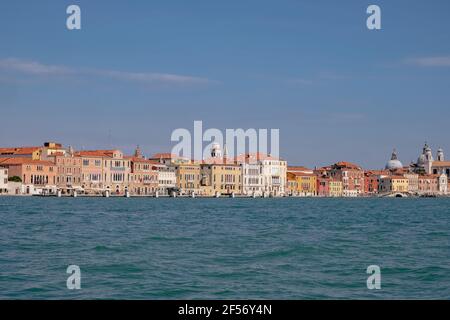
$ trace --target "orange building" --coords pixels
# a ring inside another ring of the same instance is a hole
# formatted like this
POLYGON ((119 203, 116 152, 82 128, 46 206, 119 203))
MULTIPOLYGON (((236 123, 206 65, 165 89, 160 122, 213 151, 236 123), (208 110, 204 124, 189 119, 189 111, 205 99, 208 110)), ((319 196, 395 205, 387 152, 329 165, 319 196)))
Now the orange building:
POLYGON ((288 194, 292 195, 305 196, 317 196, 317 175, 313 173, 313 170, 303 167, 288 167, 287 176, 287 180, 288 194))
POLYGON ((66 153, 66 151, 61 144, 54 142, 45 142, 42 146, 20 147, 0 148, 0 158, 28 158, 34 160, 43 160, 47 161, 49 156, 58 153, 66 153))
POLYGON ((294 173, 288 171, 287 174, 287 180, 286 178, 287 184, 287 194, 290 196, 297 196, 298 194, 298 182, 294 173))
POLYGON ((41 160, 41 157, 42 151, 41 147, 16 147, 14 148, 0 148, 0 158, 25 158, 35 160, 41 160))
POLYGON ((129 190, 132 194, 141 195, 151 195, 158 191, 158 171, 155 166, 160 163, 155 163, 154 161, 145 159, 142 157, 138 157, 137 156, 126 158, 131 161, 131 171, 129 185, 129 190))
POLYGON ((331 167, 331 177, 339 181, 342 181, 343 193, 343 197, 355 197, 360 195, 364 193, 364 172, 362 168, 355 164, 348 162, 338 162, 331 167))
POLYGON ((427 174, 425 175, 419 175, 418 180, 419 181, 418 185, 418 189, 419 193, 427 195, 428 194, 430 195, 438 193, 438 189, 439 175, 427 174))
POLYGON ((130 179, 131 167, 131 162, 129 159, 125 159, 123 153, 119 150, 93 150, 91 151, 80 151, 75 153, 75 156, 81 158, 81 172, 82 186, 88 193, 97 192, 110 191, 111 193, 120 194, 125 193, 128 189, 130 179))
POLYGON ((81 157, 74 156, 72 152, 68 153, 54 153, 48 156, 56 166, 56 185, 61 189, 65 190, 80 188, 82 183, 81 173, 82 161, 81 157))
POLYGON ((21 178, 23 185, 32 185, 36 187, 45 188, 56 188, 56 173, 55 166, 52 162, 48 161, 35 160, 27 158, 4 158, 0 160, 0 166, 7 168, 8 170, 9 177, 13 177, 16 176, 21 178))
POLYGON ((364 192, 366 195, 370 195, 377 194, 379 191, 379 185, 380 179, 381 177, 390 175, 392 173, 388 170, 369 170, 364 173, 364 192))

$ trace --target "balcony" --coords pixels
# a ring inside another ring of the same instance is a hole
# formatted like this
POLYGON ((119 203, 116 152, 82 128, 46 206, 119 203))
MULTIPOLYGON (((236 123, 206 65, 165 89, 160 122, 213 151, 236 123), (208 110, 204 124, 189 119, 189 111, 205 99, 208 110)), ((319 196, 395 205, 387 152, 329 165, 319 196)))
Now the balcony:
POLYGON ((113 171, 118 172, 122 172, 126 171, 126 167, 111 167, 110 170, 113 171))

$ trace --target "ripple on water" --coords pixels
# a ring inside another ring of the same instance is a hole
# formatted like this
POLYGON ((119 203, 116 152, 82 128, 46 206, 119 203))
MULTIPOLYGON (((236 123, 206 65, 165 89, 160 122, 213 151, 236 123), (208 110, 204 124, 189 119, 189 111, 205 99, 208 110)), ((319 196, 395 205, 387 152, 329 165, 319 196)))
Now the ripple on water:
POLYGON ((392 298, 447 299, 450 295, 450 217, 448 210, 450 199, 408 199, 400 201, 389 199, 138 199, 100 199, 95 198, 53 199, 0 197, 0 225, 4 228, 0 234, 0 287, 7 288, 0 293, 0 298, 79 299, 97 298, 174 299, 228 298, 299 299, 392 298), (82 271, 82 291, 68 294, 65 288, 66 269, 69 264, 78 264, 82 271), (366 267, 377 263, 382 269, 382 290, 376 293, 369 292, 366 287, 366 267))

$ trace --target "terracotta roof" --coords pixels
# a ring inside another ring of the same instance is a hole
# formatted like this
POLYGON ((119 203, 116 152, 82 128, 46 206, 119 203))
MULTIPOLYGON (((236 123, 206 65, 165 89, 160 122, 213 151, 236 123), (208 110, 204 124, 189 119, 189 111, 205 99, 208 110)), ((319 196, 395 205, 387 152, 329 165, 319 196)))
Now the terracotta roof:
POLYGON ((133 162, 146 163, 154 165, 159 165, 160 163, 156 161, 148 159, 138 157, 130 156, 126 156, 123 158, 129 160, 133 162))
POLYGON ((435 161, 433 162, 432 163, 432 167, 450 167, 450 161, 435 161))
POLYGON ((361 170, 361 167, 353 163, 344 161, 339 161, 341 162, 337 162, 334 166, 340 167, 340 168, 357 169, 361 170))
POLYGON ((119 150, 90 150, 86 151, 79 151, 75 153, 76 156, 93 157, 108 157, 112 158, 114 152, 116 152, 119 150))
POLYGON ((311 172, 314 170, 305 167, 303 166, 289 166, 288 165, 287 170, 291 172, 297 171, 301 171, 305 172, 306 171, 311 172))
POLYGON ((430 174, 428 175, 419 175, 419 179, 435 179, 439 177, 439 175, 435 174, 430 174))
POLYGON ((365 171, 365 176, 374 176, 383 175, 387 175, 389 174, 389 170, 368 170, 370 171, 365 171))
POLYGON ((297 177, 308 176, 313 176, 318 177, 318 175, 312 172, 295 171, 289 170, 288 168, 287 173, 293 175, 297 177))
POLYGON ((409 180, 406 178, 407 177, 394 175, 386 178, 396 179, 409 180))
POLYGON ((406 168, 399 168, 391 170, 394 175, 399 174, 403 174, 408 172, 410 171, 406 168))
POLYGON ((36 151, 37 151, 42 147, 18 147, 16 148, 0 148, 0 154, 7 154, 22 155, 31 154, 36 151))
POLYGON ((20 165, 24 164, 41 165, 45 165, 54 166, 54 163, 50 162, 51 161, 34 160, 27 158, 3 158, 5 159, 0 159, 0 165, 20 165))
POLYGON ((175 154, 169 153, 158 153, 154 154, 151 158, 152 159, 168 159, 177 158, 179 157, 175 154))
POLYGON ((61 152, 57 152, 53 153, 47 156, 50 157, 63 156, 67 155, 65 153, 61 152))

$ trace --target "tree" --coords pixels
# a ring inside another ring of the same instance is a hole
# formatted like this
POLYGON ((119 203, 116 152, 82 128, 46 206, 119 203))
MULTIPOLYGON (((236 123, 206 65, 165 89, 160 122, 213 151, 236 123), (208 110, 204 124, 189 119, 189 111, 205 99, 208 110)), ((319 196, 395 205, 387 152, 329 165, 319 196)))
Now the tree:
POLYGON ((22 179, 18 176, 11 176, 13 177, 9 177, 8 180, 10 182, 22 182, 22 179))

